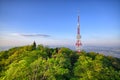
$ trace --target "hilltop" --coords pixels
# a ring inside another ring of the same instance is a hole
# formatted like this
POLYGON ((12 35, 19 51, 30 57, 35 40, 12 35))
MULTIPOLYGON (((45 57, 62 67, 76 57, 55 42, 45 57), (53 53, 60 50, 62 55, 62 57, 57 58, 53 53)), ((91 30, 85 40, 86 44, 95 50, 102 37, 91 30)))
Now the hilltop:
POLYGON ((31 45, 23 46, 19 47, 15 47, 5 51, 1 51, 0 54, 0 80, 116 80, 120 79, 120 58, 116 58, 111 56, 105 56, 105 55, 93 52, 88 52, 82 51, 79 53, 68 48, 63 47, 57 48, 51 48, 41 45, 37 45, 34 43, 31 45))

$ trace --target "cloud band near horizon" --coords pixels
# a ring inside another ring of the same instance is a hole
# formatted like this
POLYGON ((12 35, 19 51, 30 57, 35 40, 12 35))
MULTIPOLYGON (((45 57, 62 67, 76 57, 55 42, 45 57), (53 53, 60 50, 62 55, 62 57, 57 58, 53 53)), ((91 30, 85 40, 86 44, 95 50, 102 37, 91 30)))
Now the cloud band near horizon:
POLYGON ((20 34, 20 36, 29 37, 39 37, 37 36, 42 37, 50 37, 50 35, 42 34, 20 34))

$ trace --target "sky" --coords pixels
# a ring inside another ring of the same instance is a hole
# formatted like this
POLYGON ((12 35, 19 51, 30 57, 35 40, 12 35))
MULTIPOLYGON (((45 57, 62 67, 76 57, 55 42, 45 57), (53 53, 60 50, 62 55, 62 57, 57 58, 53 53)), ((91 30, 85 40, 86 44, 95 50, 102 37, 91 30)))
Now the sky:
POLYGON ((33 43, 35 40, 37 44, 41 44, 51 46, 75 46, 77 31, 77 17, 80 16, 80 27, 81 41, 83 46, 119 46, 120 44, 120 1, 118 0, 0 0, 0 46, 18 46, 27 45, 33 43))

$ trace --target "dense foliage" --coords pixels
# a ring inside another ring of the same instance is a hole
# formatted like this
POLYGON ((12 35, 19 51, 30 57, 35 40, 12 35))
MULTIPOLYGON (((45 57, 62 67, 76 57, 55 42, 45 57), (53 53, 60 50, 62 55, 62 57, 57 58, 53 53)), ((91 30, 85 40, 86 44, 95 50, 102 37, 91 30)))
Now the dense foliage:
POLYGON ((45 47, 41 45, 36 46, 35 42, 31 45, 25 46, 12 48, 7 51, 1 51, 0 54, 0 80, 119 80, 120 78, 120 59, 109 56, 104 56, 104 55, 93 52, 90 52, 88 53, 84 51, 82 51, 79 53, 78 53, 67 48, 61 47, 63 48, 51 48, 45 47))

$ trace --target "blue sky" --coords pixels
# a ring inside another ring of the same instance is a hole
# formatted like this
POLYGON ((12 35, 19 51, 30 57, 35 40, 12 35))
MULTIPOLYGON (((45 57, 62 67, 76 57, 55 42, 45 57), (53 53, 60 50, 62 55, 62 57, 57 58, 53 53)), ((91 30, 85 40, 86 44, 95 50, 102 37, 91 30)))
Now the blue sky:
POLYGON ((118 0, 28 0, 0 0, 0 46, 14 46, 25 45, 30 44, 35 40, 37 44, 41 44, 53 46, 60 46, 58 45, 67 46, 74 46, 75 44, 77 32, 76 33, 77 27, 77 17, 79 14, 80 18, 80 33, 82 37, 81 39, 83 46, 85 45, 106 46, 119 46, 120 44, 120 1, 118 0))

